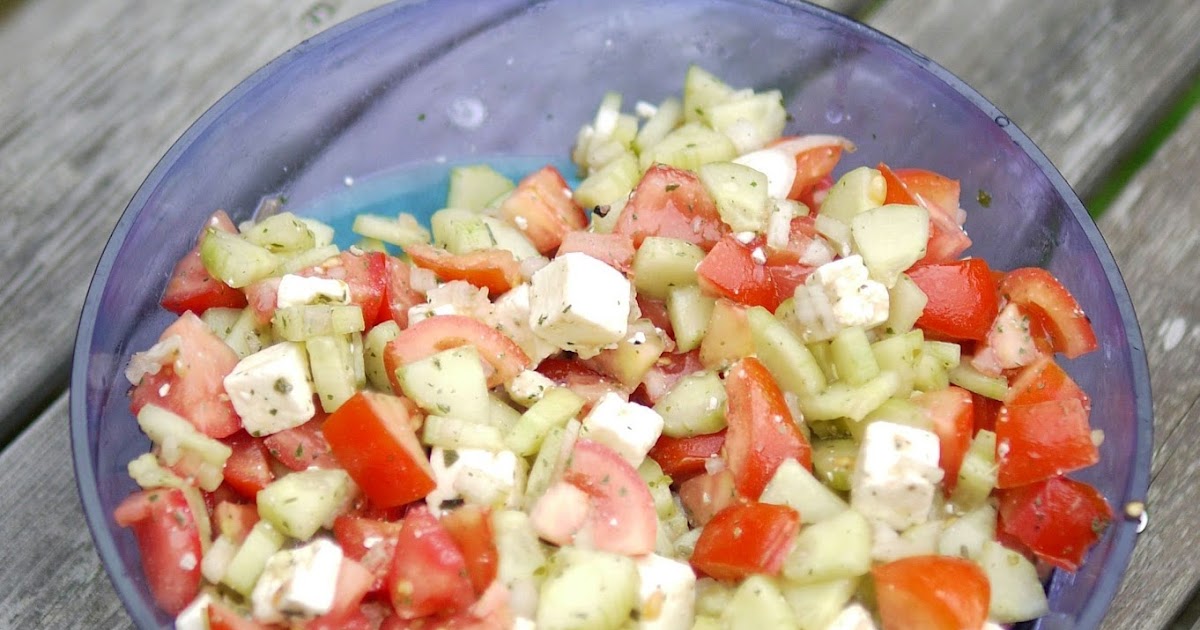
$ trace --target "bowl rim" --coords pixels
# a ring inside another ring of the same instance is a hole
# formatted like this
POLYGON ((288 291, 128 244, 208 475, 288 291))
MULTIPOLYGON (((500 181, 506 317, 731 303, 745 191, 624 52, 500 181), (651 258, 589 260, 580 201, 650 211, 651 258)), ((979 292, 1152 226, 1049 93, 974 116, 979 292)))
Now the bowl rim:
MULTIPOLYGON (((73 353, 69 394, 70 439, 77 491, 90 533, 107 575, 134 624, 142 628, 156 627, 156 612, 146 606, 132 580, 119 579, 113 568, 120 565, 120 556, 109 530, 109 515, 100 504, 94 456, 88 442, 87 405, 88 367, 100 302, 118 254, 152 192, 156 190, 182 153, 243 99, 270 80, 277 71, 314 52, 330 46, 358 29, 435 0, 395 0, 347 19, 304 40, 260 67, 220 98, 180 135, 138 188, 121 215, 107 241, 92 276, 78 324, 73 353)), ((1117 308, 1129 348, 1128 360, 1134 389, 1136 426, 1133 465, 1123 500, 1145 502, 1148 489, 1153 438, 1153 401, 1144 341, 1131 298, 1116 262, 1095 221, 1057 168, 1025 133, 998 108, 966 82, 919 51, 866 24, 804 0, 758 0, 763 3, 779 5, 828 21, 900 54, 943 83, 989 117, 1033 160, 1078 222, 1099 261, 1117 308)), ((1090 596, 1077 618, 1082 628, 1099 626, 1122 582, 1136 542, 1138 523, 1121 517, 1119 505, 1109 562, 1120 571, 1107 570, 1098 578, 1090 596)), ((527 0, 526 9, 547 0, 527 0)))

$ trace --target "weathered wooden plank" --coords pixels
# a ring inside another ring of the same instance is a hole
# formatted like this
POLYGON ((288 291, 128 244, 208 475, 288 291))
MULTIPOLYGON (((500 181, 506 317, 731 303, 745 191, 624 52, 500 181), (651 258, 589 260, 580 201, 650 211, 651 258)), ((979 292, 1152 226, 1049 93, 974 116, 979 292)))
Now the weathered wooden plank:
POLYGON ((65 386, 71 342, 88 281, 109 232, 134 190, 169 146, 200 113, 248 74, 296 43, 335 22, 381 4, 383 0, 346 0, 299 3, 258 0, 242 2, 168 3, 151 1, 78 3, 67 0, 41 0, 16 8, 0 31, 0 199, 5 200, 0 225, 0 365, 20 367, 0 371, 0 444, 65 386))
POLYGON ((1138 173, 1100 222, 1131 292, 1145 337, 1155 401, 1155 450, 1149 501, 1150 527, 1139 541, 1130 567, 1105 628, 1164 627, 1200 586, 1200 526, 1196 519, 1196 506, 1200 504, 1200 486, 1196 483, 1200 462, 1200 326, 1200 214, 1195 207, 1200 195, 1200 183, 1194 175, 1200 167, 1200 110, 1195 110, 1142 171, 1138 173))
POLYGON ((1125 0, 1066 0, 1045 3, 1038 0, 998 0, 987 2, 960 2, 953 0, 895 0, 884 5, 869 20, 872 25, 894 35, 957 74, 998 106, 1040 146, 1085 199, 1109 170, 1115 158, 1143 136, 1200 67, 1200 39, 1194 33, 1200 21, 1200 4, 1191 0, 1161 0, 1151 4, 1125 0))
POLYGON ((67 430, 67 398, 63 394, 41 415, 36 423, 0 455, 0 515, 0 540, 4 541, 4 570, 0 572, 0 628, 128 628, 130 622, 104 572, 83 519, 70 462, 69 436, 67 430))

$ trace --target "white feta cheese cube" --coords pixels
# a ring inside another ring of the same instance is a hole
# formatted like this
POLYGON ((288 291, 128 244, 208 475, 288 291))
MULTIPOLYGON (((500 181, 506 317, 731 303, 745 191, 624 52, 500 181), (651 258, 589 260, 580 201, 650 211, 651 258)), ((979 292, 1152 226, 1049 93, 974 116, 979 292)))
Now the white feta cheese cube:
POLYGON ((926 522, 931 509, 937 484, 944 474, 938 465, 940 448, 938 437, 932 432, 904 425, 878 420, 867 425, 852 477, 851 506, 870 520, 883 523, 898 531, 926 522))
POLYGON ((786 199, 790 192, 797 174, 796 158, 792 153, 776 148, 765 148, 745 154, 733 160, 733 162, 751 168, 764 174, 767 179, 767 189, 769 197, 776 199, 786 199))
POLYGON ((312 618, 329 612, 332 607, 338 576, 343 558, 341 547, 328 539, 318 538, 308 544, 294 549, 278 551, 267 560, 262 574, 255 585, 251 595, 253 615, 256 620, 265 623, 277 623, 296 618, 312 618))
POLYGON ((662 416, 651 408, 622 399, 618 394, 609 392, 595 405, 583 420, 580 435, 610 447, 636 468, 641 464, 650 449, 660 437, 664 424, 662 416))
POLYGON ((332 278, 306 277, 293 274, 286 274, 281 279, 278 287, 276 304, 278 308, 283 308, 314 304, 349 304, 351 300, 349 285, 344 281, 332 278))
POLYGON ((247 432, 254 436, 264 436, 298 426, 310 420, 315 414, 307 353, 301 343, 281 342, 241 359, 222 383, 247 432))
POLYGON ((426 303, 414 305, 408 309, 408 320, 410 326, 424 320, 435 316, 444 315, 457 315, 461 314, 458 308, 451 304, 435 305, 426 303))
POLYGON ((524 370, 505 385, 506 390, 513 401, 523 406, 528 407, 540 400, 547 390, 556 386, 555 382, 535 370, 524 370))
POLYGON ((201 593, 186 607, 177 615, 175 622, 175 630, 209 630, 208 615, 208 608, 212 600, 211 596, 207 593, 201 593))
POLYGON ((454 450, 435 447, 430 452, 430 462, 437 486, 426 498, 427 505, 436 516, 441 514, 445 503, 453 503, 459 500, 474 504, 493 507, 516 507, 523 493, 526 474, 523 461, 511 451, 506 450, 495 452, 479 449, 460 449, 454 450))
POLYGON ((825 630, 877 630, 870 613, 861 605, 856 603, 852 603, 841 611, 830 624, 826 626, 825 630))
POLYGON ((639 577, 639 620, 636 626, 642 630, 690 630, 694 620, 694 611, 696 576, 688 564, 654 554, 637 558, 635 562, 639 577))
POLYGON ((215 584, 223 580, 231 563, 239 548, 238 544, 221 534, 213 542, 201 560, 201 574, 207 580, 215 584))
POLYGON ((441 315, 461 315, 487 321, 491 315, 492 307, 486 289, 476 287, 464 281, 456 280, 439 285, 426 291, 426 303, 411 306, 408 313, 410 326, 424 319, 441 315))
POLYGON ((889 295, 884 285, 869 278, 861 256, 854 255, 827 263, 817 268, 806 281, 807 286, 818 289, 827 297, 832 309, 833 318, 841 328, 856 326, 870 328, 887 320, 889 308, 889 295))
POLYGON ((1032 362, 1040 354, 1030 333, 1030 320, 1015 303, 1010 303, 998 313, 988 333, 986 343, 981 350, 977 351, 971 362, 972 366, 986 374, 999 375, 1002 370, 1019 368, 1032 362))
POLYGON ((530 358, 535 365, 544 359, 558 352, 558 347, 534 334, 530 324, 530 284, 521 284, 500 296, 495 302, 488 321, 490 325, 511 338, 530 358))
POLYGON ((625 337, 630 309, 631 284, 623 274, 600 260, 582 253, 572 252, 556 258, 532 276, 531 280, 529 324, 534 334, 562 349, 573 351, 586 358, 597 354, 602 348, 620 341, 625 337))

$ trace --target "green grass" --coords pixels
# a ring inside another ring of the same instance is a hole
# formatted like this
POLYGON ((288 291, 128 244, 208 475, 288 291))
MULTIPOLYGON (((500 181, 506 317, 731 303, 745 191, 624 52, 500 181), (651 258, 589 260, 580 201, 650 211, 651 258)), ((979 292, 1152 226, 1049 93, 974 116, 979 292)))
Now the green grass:
POLYGON ((1183 93, 1168 108, 1160 121, 1147 132, 1146 136, 1117 161, 1108 176, 1103 179, 1085 201, 1085 205, 1093 218, 1099 218, 1112 204, 1137 173, 1150 162, 1158 150, 1177 129, 1188 115, 1200 102, 1200 76, 1196 76, 1183 93))

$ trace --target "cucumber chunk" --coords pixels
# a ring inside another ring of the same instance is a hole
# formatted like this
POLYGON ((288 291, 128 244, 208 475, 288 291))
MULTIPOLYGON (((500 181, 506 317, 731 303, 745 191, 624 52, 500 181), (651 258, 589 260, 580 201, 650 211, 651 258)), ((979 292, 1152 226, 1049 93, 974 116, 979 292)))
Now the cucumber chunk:
POLYGON ((699 372, 681 378, 654 406, 654 410, 662 416, 664 425, 662 433, 670 437, 681 438, 718 432, 725 427, 726 391, 720 378, 715 372, 699 372))
POLYGON ((985 543, 995 540, 997 512, 995 508, 986 503, 947 523, 938 542, 938 554, 973 559, 978 558, 981 554, 985 543))
POLYGON ((256 281, 273 275, 279 262, 278 257, 267 249, 246 240, 240 236, 209 228, 201 239, 200 248, 201 262, 210 275, 233 288, 242 288, 256 281))
POLYGON ((735 90, 711 73, 696 65, 692 65, 688 69, 684 79, 683 96, 683 115, 685 120, 689 122, 703 121, 708 108, 731 99, 735 90))
POLYGON ((277 530, 267 520, 261 520, 253 526, 242 544, 237 550, 229 564, 222 579, 222 583, 245 597, 249 597, 269 558, 281 549, 285 540, 284 535, 277 530))
POLYGON ((230 447, 201 433, 187 420, 170 411, 152 404, 147 404, 137 413, 137 421, 140 428, 160 450, 160 456, 169 467, 184 458, 197 459, 201 463, 195 472, 197 484, 206 491, 214 491, 222 483, 224 465, 233 452, 230 447))
POLYGON ((487 216, 481 216, 480 218, 489 230, 495 243, 495 248, 509 251, 518 262, 541 255, 536 248, 521 231, 503 219, 487 216))
POLYGON ((238 308, 210 307, 201 314, 201 320, 209 326, 213 333, 224 340, 230 333, 241 314, 243 309, 238 308))
POLYGON ((291 473, 273 482, 257 493, 256 500, 260 516, 282 533, 300 540, 308 540, 319 530, 330 523, 351 497, 354 485, 345 470, 335 469, 310 469, 291 473))
POLYGON ((789 506, 799 513, 803 524, 823 522, 849 509, 848 505, 841 497, 819 481, 815 476, 793 459, 787 459, 779 466, 760 497, 760 502, 789 506))
POLYGON ((368 214, 360 214, 355 217, 351 230, 355 233, 367 238, 402 247, 406 247, 413 244, 426 243, 431 242, 432 237, 430 232, 418 223, 412 215, 402 214, 396 219, 368 214))
POLYGON ((546 436, 553 427, 561 427, 576 416, 585 404, 585 400, 567 388, 558 387, 546 391, 541 399, 527 410, 505 438, 506 446, 518 454, 527 457, 537 452, 546 436))
POLYGON ((654 114, 642 126, 634 140, 633 148, 640 153, 660 142, 664 138, 683 121, 683 105, 677 98, 669 97, 658 105, 654 114))
POLYGON ((769 201, 766 175, 747 166, 730 162, 716 162, 702 165, 697 170, 700 181, 716 203, 718 211, 723 222, 736 232, 760 232, 765 230, 771 207, 769 201))
POLYGON ((295 253, 310 249, 316 246, 316 239, 308 225, 289 212, 283 212, 264 219, 256 223, 249 229, 244 232, 243 237, 249 242, 264 248, 273 253, 282 254, 295 253))
POLYGON ((900 274, 889 291, 889 316, 883 325, 884 332, 889 335, 905 334, 911 330, 923 312, 928 300, 924 292, 905 274, 900 274))
POLYGON ((672 328, 675 335, 676 351, 681 353, 690 351, 699 347, 705 336, 716 300, 704 294, 697 285, 670 288, 667 295, 666 305, 672 328))
POLYGON ((996 436, 994 432, 980 429, 976 434, 971 443, 961 465, 955 489, 951 496, 951 501, 960 511, 968 511, 984 504, 997 482, 997 469, 995 456, 996 448, 996 436))
POLYGON ((590 174, 581 182, 574 192, 574 199, 585 208, 607 205, 627 197, 637 184, 641 174, 637 157, 627 151, 590 174))
POLYGON ((858 445, 855 441, 848 439, 824 439, 814 443, 812 447, 812 455, 814 475, 829 487, 841 491, 849 491, 851 486, 851 479, 858 456, 858 445))
POLYGON ((880 207, 886 198, 886 181, 878 170, 867 167, 859 167, 844 174, 829 191, 819 210, 820 215, 836 219, 846 225, 850 225, 855 216, 872 209, 880 207))
POLYGON ((818 395, 800 396, 800 405, 807 421, 834 420, 841 418, 847 418, 859 422, 900 390, 901 379, 894 371, 882 371, 879 375, 856 388, 843 383, 835 383, 818 395))
POLYGON ((449 416, 471 421, 486 422, 490 415, 489 395, 482 361, 475 347, 467 345, 443 351, 431 356, 397 368, 396 375, 403 393, 428 413, 449 416))
POLYGON ((513 591, 540 581, 539 576, 546 562, 546 556, 528 515, 524 512, 517 510, 495 510, 491 516, 491 520, 498 558, 496 579, 513 591))
POLYGON ((240 359, 244 358, 261 350, 271 343, 271 326, 259 324, 256 314, 252 308, 246 307, 241 312, 239 316, 230 329, 225 341, 234 351, 240 359))
POLYGON ((670 289, 674 287, 692 286, 697 284, 696 266, 703 260, 705 253, 700 247, 680 239, 652 236, 645 238, 635 254, 632 266, 635 287, 639 293, 655 299, 664 299, 668 297, 670 289))
POLYGON ((1008 381, 1002 376, 988 376, 978 371, 971 365, 970 358, 966 358, 949 371, 949 381, 953 384, 983 396, 997 400, 1004 401, 1008 393, 1008 381))
POLYGON ((551 559, 552 572, 542 584, 536 619, 538 630, 608 630, 621 627, 630 617, 637 604, 638 573, 632 559, 617 554, 568 547, 559 550, 551 559))
POLYGON ((795 614, 795 627, 801 630, 827 630, 828 626, 838 615, 854 595, 861 580, 856 577, 804 585, 797 585, 786 582, 782 583, 782 593, 795 614))
POLYGON ((713 128, 727 136, 735 147, 739 155, 764 148, 770 142, 779 138, 784 129, 788 115, 783 105, 782 95, 779 90, 772 90, 708 106, 705 112, 705 121, 713 128))
POLYGON ((1013 623, 1035 619, 1049 612, 1048 604, 1042 584, 1038 577, 1036 568, 1028 559, 992 540, 988 540, 983 545, 977 561, 987 575, 990 586, 991 597, 988 616, 999 623, 1013 623))
MULTIPOLYGON (((536 502, 545 492, 555 480, 555 474, 564 455, 564 442, 567 438, 568 428, 564 426, 553 426, 547 432, 541 443, 529 472, 522 504, 526 510, 531 510, 536 502)), ((578 427, 575 427, 575 435, 578 435, 578 427)))
POLYGON ((857 577, 867 574, 871 568, 872 527, 864 517, 854 510, 845 510, 823 521, 810 525, 800 532, 791 551, 784 562, 783 575, 796 584, 812 584, 837 579, 857 577))
POLYGON ((379 391, 392 393, 392 387, 383 359, 385 349, 388 344, 400 334, 400 327, 395 321, 389 320, 376 325, 367 332, 364 342, 364 364, 367 380, 371 387, 379 391))
POLYGON ((356 305, 320 304, 284 307, 276 310, 272 320, 273 333, 280 339, 295 342, 302 342, 314 337, 341 335, 362 331, 366 328, 361 308, 356 305))
POLYGON ((779 589, 775 581, 763 575, 752 575, 744 580, 735 592, 726 609, 721 613, 722 626, 730 630, 763 630, 767 628, 792 628, 796 626, 795 617, 791 608, 779 589))
POLYGON ((728 161, 737 156, 737 150, 728 137, 703 125, 695 123, 689 123, 674 130, 658 143, 642 152, 639 158, 639 166, 643 172, 656 162, 693 171, 705 163, 728 161))
POLYGON ((861 255, 871 277, 889 288, 894 286, 900 274, 925 256, 929 235, 929 212, 923 208, 913 205, 889 204, 861 212, 854 216, 850 222, 855 251, 861 255))
POLYGON ((763 307, 752 307, 745 312, 753 341, 754 349, 758 357, 774 376, 782 389, 800 395, 814 395, 826 388, 827 382, 823 373, 809 349, 780 321, 763 307))
POLYGON ((870 342, 865 331, 859 327, 851 327, 839 331, 830 342, 830 355, 840 379, 850 385, 859 386, 878 376, 880 369, 871 348, 870 342))
POLYGON ((479 250, 495 248, 497 244, 496 239, 481 215, 473 211, 454 208, 447 208, 435 212, 430 219, 434 246, 441 247, 454 254, 464 254, 479 250))
POLYGON ((313 387, 325 412, 332 413, 357 392, 358 388, 356 375, 355 358, 349 339, 344 335, 312 337, 305 342, 313 383, 313 387))
POLYGON ((438 415, 427 415, 422 426, 422 441, 426 446, 448 449, 482 449, 494 452, 504 450, 504 442, 503 435, 499 428, 488 424, 438 415))
POLYGON ((486 164, 453 167, 450 172, 448 193, 446 207, 470 210, 482 210, 492 201, 515 188, 513 182, 486 164))

